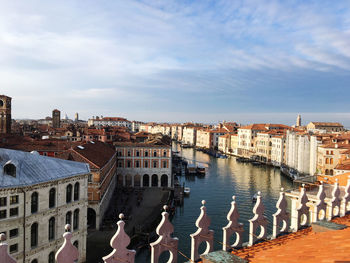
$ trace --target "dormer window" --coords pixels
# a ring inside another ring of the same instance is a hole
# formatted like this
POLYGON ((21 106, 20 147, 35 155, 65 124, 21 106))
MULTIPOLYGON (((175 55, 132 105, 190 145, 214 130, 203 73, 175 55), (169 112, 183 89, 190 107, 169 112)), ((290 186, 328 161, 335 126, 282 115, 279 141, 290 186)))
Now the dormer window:
POLYGON ((4 169, 4 174, 7 175, 14 177, 16 177, 16 166, 12 163, 6 163, 3 169, 4 169))

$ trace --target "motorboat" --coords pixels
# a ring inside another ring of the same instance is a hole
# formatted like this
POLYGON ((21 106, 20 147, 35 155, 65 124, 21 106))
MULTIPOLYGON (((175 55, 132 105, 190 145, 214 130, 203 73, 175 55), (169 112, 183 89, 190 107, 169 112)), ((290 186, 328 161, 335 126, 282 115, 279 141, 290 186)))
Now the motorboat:
POLYGON ((252 202, 256 202, 257 200, 258 194, 254 194, 252 198, 252 202))
POLYGON ((190 188, 189 187, 185 187, 184 189, 184 193, 185 195, 189 195, 190 193, 190 188))

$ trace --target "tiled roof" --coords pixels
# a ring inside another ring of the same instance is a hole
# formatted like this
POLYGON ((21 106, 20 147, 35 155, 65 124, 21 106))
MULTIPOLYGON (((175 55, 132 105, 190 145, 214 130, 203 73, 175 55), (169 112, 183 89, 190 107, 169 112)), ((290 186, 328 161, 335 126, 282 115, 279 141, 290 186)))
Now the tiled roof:
MULTIPOLYGON (((277 238, 273 240, 260 243, 253 246, 232 252, 234 254, 246 259, 250 262, 264 263, 279 262, 287 263, 304 262, 312 263, 327 262, 349 262, 350 254, 350 229, 349 227, 342 230, 332 230, 324 232, 314 232, 310 226, 309 228, 277 238)), ((350 215, 341 218, 337 218, 332 221, 335 223, 350 226, 350 215)))
POLYGON ((170 146, 163 143, 156 144, 154 143, 150 143, 144 142, 146 143, 130 142, 114 142, 113 144, 117 147, 147 147, 164 148, 171 148, 170 146))
POLYGON ((343 125, 339 123, 333 122, 310 122, 316 126, 332 127, 343 127, 343 125))
POLYGON ((4 174, 4 170, 5 169, 0 169, 0 188, 24 186, 33 185, 45 182, 52 181, 64 178, 68 178, 77 175, 86 174, 90 172, 89 167, 83 163, 75 162, 42 156, 37 153, 31 153, 20 151, 5 149, 0 148, 0 164, 1 168, 7 163, 10 162, 16 166, 16 177, 4 174))
POLYGON ((110 161, 110 160, 116 153, 113 147, 108 144, 98 141, 93 142, 89 142, 80 146, 77 146, 57 156, 58 158, 83 162, 91 163, 98 168, 101 168, 110 161))

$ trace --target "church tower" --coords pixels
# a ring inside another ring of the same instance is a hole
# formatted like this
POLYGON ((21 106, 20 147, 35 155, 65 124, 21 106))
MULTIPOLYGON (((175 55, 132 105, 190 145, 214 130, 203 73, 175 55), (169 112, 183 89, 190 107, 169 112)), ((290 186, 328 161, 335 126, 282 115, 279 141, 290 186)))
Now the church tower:
POLYGON ((297 117, 296 123, 296 127, 301 127, 301 117, 300 113, 297 117))
POLYGON ((7 134, 11 133, 11 102, 12 98, 4 95, 0 95, 0 133, 3 134, 7 134))

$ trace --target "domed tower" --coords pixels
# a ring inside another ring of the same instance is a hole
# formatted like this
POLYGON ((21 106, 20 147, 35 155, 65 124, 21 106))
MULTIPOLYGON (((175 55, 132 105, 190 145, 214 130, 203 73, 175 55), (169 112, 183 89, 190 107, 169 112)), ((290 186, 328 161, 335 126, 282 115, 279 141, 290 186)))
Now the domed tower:
POLYGON ((0 95, 0 133, 3 134, 7 134, 11 133, 11 102, 12 98, 4 95, 0 95))

